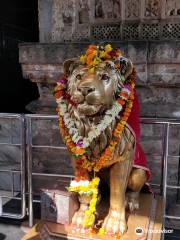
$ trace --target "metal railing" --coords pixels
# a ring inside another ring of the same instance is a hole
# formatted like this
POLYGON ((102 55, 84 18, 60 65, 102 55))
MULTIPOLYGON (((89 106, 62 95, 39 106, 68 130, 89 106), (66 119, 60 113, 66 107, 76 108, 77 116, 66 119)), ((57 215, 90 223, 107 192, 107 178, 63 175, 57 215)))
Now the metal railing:
POLYGON ((165 226, 165 220, 168 219, 180 220, 180 216, 176 216, 170 215, 166 213, 167 195, 167 189, 180 189, 180 186, 169 184, 167 183, 168 175, 168 157, 173 157, 180 158, 180 156, 178 155, 170 155, 169 152, 169 140, 170 126, 174 126, 173 125, 177 126, 179 125, 180 127, 180 120, 174 119, 159 119, 143 118, 142 120, 142 124, 158 124, 163 126, 163 153, 161 165, 162 165, 161 181, 161 185, 160 185, 164 203, 163 214, 163 226, 165 226))
POLYGON ((11 190, 11 194, 9 195, 3 193, 3 195, 0 194, 0 198, 3 199, 8 199, 21 201, 21 207, 20 214, 15 213, 5 212, 3 210, 3 206, 1 206, 2 210, 0 217, 7 218, 19 219, 23 219, 26 215, 26 202, 25 181, 25 133, 24 122, 24 118, 22 115, 14 114, 6 114, 0 113, 0 119, 9 119, 11 124, 10 131, 10 141, 0 142, 0 145, 18 146, 20 149, 20 169, 0 169, 0 173, 12 174, 11 175, 11 183, 12 181, 11 190), (19 140, 18 144, 13 142, 11 131, 12 133, 12 120, 17 120, 19 124, 20 128, 18 129, 20 130, 19 135, 19 140), (20 184, 20 193, 16 194, 18 196, 15 196, 15 192, 14 185, 15 174, 19 174, 21 179, 20 184))
POLYGON ((28 150, 27 148, 28 158, 28 192, 29 198, 28 198, 29 218, 29 226, 32 227, 33 225, 33 203, 36 202, 40 202, 40 200, 38 201, 33 198, 33 189, 32 178, 36 176, 51 177, 55 177, 72 179, 74 177, 71 175, 47 173, 43 173, 33 172, 32 165, 32 149, 35 148, 47 148, 58 149, 62 149, 66 150, 66 148, 64 147, 59 146, 43 145, 34 145, 32 141, 32 119, 43 120, 47 120, 58 119, 58 116, 52 115, 48 115, 28 114, 30 115, 26 115, 27 127, 27 142, 28 150))
MULTIPOLYGON (((166 218, 178 219, 179 221, 180 217, 174 216, 173 216, 166 214, 166 202, 167 188, 176 189, 180 189, 180 186, 176 186, 170 185, 167 184, 167 166, 169 154, 168 152, 169 136, 169 126, 172 125, 180 125, 180 121, 175 119, 162 119, 146 118, 142 118, 141 120, 141 124, 155 124, 162 125, 163 127, 163 133, 162 138, 163 148, 161 166, 161 182, 159 186, 160 187, 160 191, 163 197, 164 203, 163 216, 164 222, 166 218)), ((32 177, 35 176, 49 176, 53 177, 57 176, 62 177, 62 175, 56 174, 51 174, 33 173, 32 170, 32 156, 31 151, 34 146, 33 145, 31 141, 32 135, 31 123, 31 119, 57 119, 57 116, 51 115, 28 115, 27 118, 29 133, 28 131, 29 140, 28 145, 29 149, 28 154, 28 168, 29 190, 29 225, 32 226, 33 224, 33 204, 32 181, 32 177)), ((58 146, 57 146, 40 146, 38 147, 59 148, 58 146)), ((71 178, 72 176, 69 175, 65 177, 71 178)), ((152 183, 152 185, 158 185, 153 183, 152 183)))

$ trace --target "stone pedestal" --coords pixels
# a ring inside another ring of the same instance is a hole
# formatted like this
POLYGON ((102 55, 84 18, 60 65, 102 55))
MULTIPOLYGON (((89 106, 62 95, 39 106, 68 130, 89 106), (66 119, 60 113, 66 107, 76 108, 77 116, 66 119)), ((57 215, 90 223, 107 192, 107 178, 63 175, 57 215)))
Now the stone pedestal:
MULTIPOLYGON (((141 194, 140 201, 140 209, 131 214, 127 213, 128 217, 128 229, 127 233, 120 237, 121 240, 140 239, 156 240, 160 240, 161 235, 162 219, 162 203, 163 205, 162 199, 158 196, 155 200, 152 195, 148 194, 141 194)), ((66 240, 64 239, 79 240, 85 239, 92 240, 94 239, 99 240, 116 240, 119 238, 114 238, 110 236, 99 236, 96 230, 91 233, 84 233, 84 234, 76 232, 72 232, 71 228, 67 225, 62 225, 49 222, 45 222, 42 224, 41 222, 39 227, 37 225, 27 233, 27 235, 21 240, 34 239, 32 238, 27 238, 34 235, 37 239, 47 239, 51 240, 60 239, 66 240)))
POLYGON ((43 189, 41 195, 41 219, 48 221, 51 221, 62 224, 70 224, 72 218, 75 212, 78 210, 79 206, 78 202, 77 195, 66 191, 54 190, 43 189))

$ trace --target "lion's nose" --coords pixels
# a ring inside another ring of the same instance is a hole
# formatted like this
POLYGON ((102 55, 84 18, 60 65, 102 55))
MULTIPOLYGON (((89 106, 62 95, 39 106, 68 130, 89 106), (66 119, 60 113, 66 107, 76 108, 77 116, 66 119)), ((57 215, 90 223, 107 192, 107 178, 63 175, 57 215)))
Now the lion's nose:
POLYGON ((78 89, 81 93, 85 96, 94 91, 96 89, 92 86, 79 86, 78 89))

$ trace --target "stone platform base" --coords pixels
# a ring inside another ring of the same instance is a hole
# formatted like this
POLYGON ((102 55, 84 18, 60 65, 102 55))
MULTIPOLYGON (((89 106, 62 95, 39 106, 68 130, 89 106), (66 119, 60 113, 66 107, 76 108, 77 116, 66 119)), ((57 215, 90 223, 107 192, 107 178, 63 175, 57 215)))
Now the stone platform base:
MULTIPOLYGON (((119 238, 122 240, 128 240, 132 239, 141 240, 160 240, 161 235, 160 231, 162 227, 162 217, 163 203, 161 197, 157 196, 155 199, 151 194, 141 194, 140 199, 140 209, 130 214, 127 212, 128 232, 119 238)), ((109 239, 113 240, 117 239, 110 236, 99 236, 96 232, 92 233, 88 233, 84 234, 76 232, 77 233, 72 233, 71 228, 68 226, 50 222, 41 221, 33 227, 21 240, 67 240, 65 239, 74 240, 109 240, 109 239)))

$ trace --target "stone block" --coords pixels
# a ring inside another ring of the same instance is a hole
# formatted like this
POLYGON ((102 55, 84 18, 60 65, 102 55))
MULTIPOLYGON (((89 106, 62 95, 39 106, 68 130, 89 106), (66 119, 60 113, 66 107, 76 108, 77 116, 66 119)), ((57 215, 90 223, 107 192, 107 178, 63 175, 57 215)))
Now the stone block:
POLYGON ((157 184, 159 185, 161 182, 161 161, 162 157, 161 156, 157 156, 150 154, 148 154, 146 155, 147 159, 147 164, 151 172, 151 174, 150 183, 157 184))
MULTIPOLYGON (((30 43, 20 44, 19 47, 19 61, 21 64, 25 64, 29 65, 29 70, 31 69, 35 71, 48 69, 54 72, 54 68, 58 67, 57 65, 61 64, 66 60, 70 58, 72 58, 80 56, 85 51, 87 47, 90 43, 82 42, 72 42, 70 43, 62 43, 46 44, 36 43, 34 44, 30 43), (43 64, 48 64, 44 66, 43 65, 43 64), (38 66, 42 64, 42 66, 38 66)), ((112 45, 116 48, 120 48, 124 56, 127 56, 127 43, 126 43, 119 41, 111 41, 112 45)), ((103 41, 94 41, 95 45, 96 44, 103 41)))
POLYGON ((88 45, 88 43, 79 43, 75 42, 77 43, 67 43, 47 44, 30 44, 32 43, 26 44, 20 44, 19 47, 19 62, 22 64, 33 64, 37 65, 42 64, 62 64, 66 59, 75 57, 80 56, 83 51, 84 53, 84 51, 88 45))
POLYGON ((148 45, 146 41, 140 41, 136 42, 128 42, 128 56, 131 60, 133 63, 138 64, 143 64, 147 62, 148 45))
POLYGON ((140 18, 141 7, 141 3, 140 0, 135 0, 137 1, 132 0, 128 0, 126 1, 125 2, 125 19, 128 20, 135 20, 139 18, 140 18))
POLYGON ((147 84, 147 65, 145 64, 136 64, 136 62, 134 62, 135 67, 136 69, 137 75, 137 79, 136 83, 137 87, 140 86, 146 86, 147 84))
POLYGON ((169 155, 174 156, 179 156, 180 154, 180 144, 179 139, 171 138, 169 140, 169 150, 168 148, 169 152, 169 155))
POLYGON ((156 117, 156 106, 153 104, 142 104, 141 102, 141 109, 140 116, 143 117, 147 117, 152 118, 156 117))
POLYGON ((43 189, 41 195, 41 219, 45 220, 46 221, 50 221, 62 224, 70 224, 73 216, 76 211, 77 211, 79 207, 78 200, 76 195, 68 192, 67 191, 53 190, 43 189))
POLYGON ((141 2, 145 3, 144 4, 143 9, 143 17, 146 18, 154 19, 156 18, 160 18, 161 12, 164 7, 161 3, 160 1, 156 0, 146 0, 141 2))
MULTIPOLYGON (((167 214, 171 208, 172 210, 172 206, 174 209, 174 207, 177 202, 177 189, 167 189, 167 195, 166 200, 167 204, 166 206, 167 214)), ((177 216, 177 213, 174 215, 177 216)))
POLYGON ((141 117, 160 118, 171 118, 169 119, 175 118, 179 119, 180 118, 180 114, 179 105, 178 103, 170 104, 152 103, 142 103, 141 106, 141 117))
POLYGON ((40 41, 42 43, 59 42, 77 40, 89 39, 90 35, 90 25, 89 25, 92 14, 90 11, 91 10, 90 1, 82 1, 76 0, 78 1, 70 0, 66 1, 54 0, 44 0, 46 1, 39 0, 39 19, 40 41))
POLYGON ((164 104, 172 104, 176 102, 180 102, 180 88, 163 88, 157 87, 159 88, 153 87, 147 87, 145 88, 138 88, 138 95, 140 98, 141 103, 147 103, 164 104))
POLYGON ((6 143, 19 144, 21 142, 20 129, 21 129, 20 122, 18 119, 12 119, 4 118, 0 118, 0 143, 6 143))
POLYGON ((57 80, 59 76, 63 73, 63 68, 62 64, 58 64, 54 65, 50 64, 22 64, 22 68, 23 76, 24 78, 31 79, 31 81, 39 83, 40 82, 46 83, 50 85, 52 85, 53 82, 54 84, 56 79, 57 80))
POLYGON ((165 3, 165 16, 166 18, 170 18, 179 17, 179 14, 180 4, 178 0, 166 0, 165 3))
POLYGON ((92 13, 93 17, 92 21, 99 22, 114 22, 119 21, 121 20, 122 8, 122 1, 120 0, 112 1, 114 0, 99 0, 95 1, 91 1, 92 13))
POLYGON ((49 120, 45 119, 32 119, 32 144, 35 145, 39 145, 54 146, 58 146, 65 147, 65 146, 60 135, 60 133, 58 123, 58 118, 56 119, 49 120))
POLYGON ((170 86, 180 86, 180 64, 164 64, 158 63, 160 64, 148 64, 148 81, 151 85, 170 86))
MULTIPOLYGON (((9 172, 1 172, 0 175, 0 191, 12 191, 12 174, 9 172)), ((15 175, 14 173, 14 191, 16 192, 20 192, 21 190, 21 181, 20 174, 16 173, 15 175)), ((1 169, 2 171, 2 168, 1 169)))
POLYGON ((53 98, 52 97, 50 101, 45 98, 39 98, 39 99, 32 102, 26 106, 26 110, 30 111, 31 113, 48 114, 52 115, 56 113, 55 108, 56 110, 57 105, 55 99, 53 98))
POLYGON ((167 41, 153 42, 153 41, 149 43, 148 62, 149 63, 179 63, 180 61, 180 42, 178 41, 167 41))
POLYGON ((149 139, 148 137, 146 138, 142 138, 141 141, 142 147, 145 153, 149 155, 153 154, 156 155, 161 156, 162 154, 162 141, 160 140, 149 139))
POLYGON ((33 181, 33 191, 39 195, 40 195, 42 189, 66 189, 64 188, 69 187, 71 178, 55 177, 36 176, 33 176, 32 183, 33 181))
POLYGON ((75 20, 75 17, 73 13, 75 12, 75 6, 74 1, 70 0, 66 1, 58 0, 40 0, 39 3, 39 15, 40 41, 43 42, 57 42, 65 40, 69 40, 69 37, 73 36, 72 35, 72 27, 75 20))
POLYGON ((180 184, 178 183, 179 167, 179 157, 173 158, 174 157, 169 157, 168 159, 168 163, 167 168, 168 166, 167 179, 167 184, 172 185, 176 185, 180 184))
POLYGON ((59 149, 51 148, 45 147, 47 148, 37 148, 33 149, 32 153, 33 165, 33 171, 36 172, 52 173, 59 174, 72 174, 73 172, 69 154, 66 149, 66 148, 59 149))
POLYGON ((52 29, 52 3, 54 3, 50 0, 38 0, 38 4, 39 22, 39 36, 40 42, 51 42, 52 40, 51 27, 52 29))
POLYGON ((141 124, 141 135, 142 139, 144 137, 148 137, 152 139, 162 139, 163 137, 163 129, 164 129, 162 125, 158 124, 143 124, 143 121, 141 124))
MULTIPOLYGON (((167 202, 172 204, 169 204, 167 211, 168 215, 175 216, 179 216, 180 214, 180 204, 177 203, 176 200, 172 202, 172 199, 175 199, 174 198, 174 196, 178 195, 174 192, 172 197, 173 197, 171 200, 171 198, 169 198, 169 202, 167 202)), ((172 229, 179 230, 180 228, 180 223, 179 219, 169 219, 167 218, 165 222, 165 226, 170 229, 172 229)), ((177 234, 174 236, 178 236, 178 231, 177 234)))
POLYGON ((170 125, 169 131, 169 135, 170 139, 174 138, 175 139, 180 139, 180 125, 175 125, 177 124, 173 125, 170 125))
POLYGON ((5 145, 0 145, 0 169, 12 170, 20 170, 20 164, 21 154, 21 150, 19 146, 5 145))

